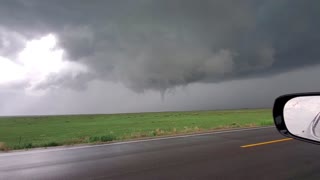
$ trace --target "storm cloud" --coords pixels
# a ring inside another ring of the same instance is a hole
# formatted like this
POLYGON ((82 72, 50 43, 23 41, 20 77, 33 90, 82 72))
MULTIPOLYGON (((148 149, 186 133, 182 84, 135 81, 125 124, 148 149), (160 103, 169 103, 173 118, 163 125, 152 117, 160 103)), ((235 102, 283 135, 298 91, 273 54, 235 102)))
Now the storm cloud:
POLYGON ((63 87, 71 85, 74 89, 94 79, 115 82, 119 82, 137 92, 143 92, 149 90, 163 91, 172 88, 198 82, 212 83, 271 75, 318 64, 320 55, 320 20, 320 1, 277 0, 269 1, 233 1, 229 0, 219 1, 202 0, 198 1, 188 0, 133 0, 88 1, 82 0, 58 1, 31 0, 24 1, 7 0, 1 1, 0 12, 0 53, 4 56, 12 56, 22 48, 25 41, 41 37, 49 33, 56 35, 59 42, 59 46, 65 50, 67 59, 85 64, 93 71, 87 74, 70 81, 80 81, 76 83, 67 82, 69 78, 48 78, 48 82, 43 83, 39 88, 44 88, 52 83, 63 87))
POLYGON ((317 91, 320 87, 317 82, 320 75, 320 1, 278 0, 220 0, 110 0, 106 1, 96 0, 1 0, 0 8, 0 114, 55 114, 78 113, 100 113, 215 109, 271 107, 274 97, 282 94, 303 91, 317 91), (165 96, 165 100, 160 98, 159 93, 165 96))

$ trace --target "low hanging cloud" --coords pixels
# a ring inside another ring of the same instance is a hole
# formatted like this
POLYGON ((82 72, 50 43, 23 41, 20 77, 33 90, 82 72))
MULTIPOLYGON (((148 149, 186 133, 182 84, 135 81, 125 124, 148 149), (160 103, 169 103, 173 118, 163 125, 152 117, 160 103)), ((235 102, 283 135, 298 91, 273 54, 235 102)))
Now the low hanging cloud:
POLYGON ((320 63, 320 36, 318 32, 320 28, 320 1, 314 0, 307 1, 289 0, 280 1, 276 0, 266 1, 253 0, 237 1, 228 0, 220 1, 203 0, 199 1, 189 0, 120 0, 100 1, 96 0, 88 1, 82 0, 58 1, 31 0, 27 1, 17 0, 1 1, 0 10, 0 37, 1 56, 8 57, 13 57, 21 51, 27 41, 44 36, 51 33, 57 36, 59 47, 65 50, 65 59, 84 65, 92 71, 82 73, 75 77, 71 78, 60 73, 52 75, 37 87, 43 89, 51 86, 81 88, 89 81, 94 79, 106 81, 119 82, 137 92, 148 90, 166 91, 167 89, 199 82, 213 83, 262 76, 267 76, 285 72, 320 63))

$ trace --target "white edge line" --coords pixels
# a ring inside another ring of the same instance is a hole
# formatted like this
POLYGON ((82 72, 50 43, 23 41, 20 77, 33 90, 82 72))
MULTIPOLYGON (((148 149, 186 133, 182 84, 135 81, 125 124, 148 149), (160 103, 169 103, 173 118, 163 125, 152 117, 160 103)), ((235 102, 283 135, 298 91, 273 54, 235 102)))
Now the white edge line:
POLYGON ((213 132, 200 133, 196 134, 182 135, 166 137, 161 137, 149 139, 135 140, 120 142, 116 142, 107 144, 87 145, 75 147, 69 147, 69 146, 54 148, 56 147, 50 147, 55 149, 38 149, 32 150, 25 152, 26 151, 12 152, 8 152, 0 153, 0 157, 3 156, 23 155, 27 154, 31 154, 47 152, 61 151, 79 149, 92 148, 106 146, 119 145, 135 143, 146 142, 163 140, 174 139, 191 137, 218 134, 229 133, 247 131, 253 130, 257 130, 271 128, 275 128, 275 126, 266 126, 268 127, 250 128, 246 128, 230 130, 225 130, 213 132))

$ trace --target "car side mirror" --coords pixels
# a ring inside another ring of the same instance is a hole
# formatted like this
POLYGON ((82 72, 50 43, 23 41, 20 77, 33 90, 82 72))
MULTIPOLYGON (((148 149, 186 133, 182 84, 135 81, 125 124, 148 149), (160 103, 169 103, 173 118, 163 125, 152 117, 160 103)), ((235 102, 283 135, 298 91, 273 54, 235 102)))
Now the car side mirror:
POLYGON ((273 111, 274 122, 278 130, 282 135, 296 139, 316 144, 320 144, 320 93, 303 93, 299 94, 290 94, 278 97, 275 101, 273 111))

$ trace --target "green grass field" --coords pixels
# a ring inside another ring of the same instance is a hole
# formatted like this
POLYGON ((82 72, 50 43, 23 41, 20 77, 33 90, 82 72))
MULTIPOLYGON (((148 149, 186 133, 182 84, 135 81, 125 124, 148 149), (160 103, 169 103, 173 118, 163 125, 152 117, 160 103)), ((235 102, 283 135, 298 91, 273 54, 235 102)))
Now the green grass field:
POLYGON ((252 110, 236 110, 214 111, 171 112, 149 113, 118 114, 102 115, 76 115, 54 116, 18 117, 0 117, 0 149, 5 150, 18 149, 64 145, 68 145, 86 143, 96 143, 112 141, 119 141, 138 138, 178 134, 207 131, 221 129, 266 126, 273 125, 272 115, 270 109, 256 109, 252 110))

